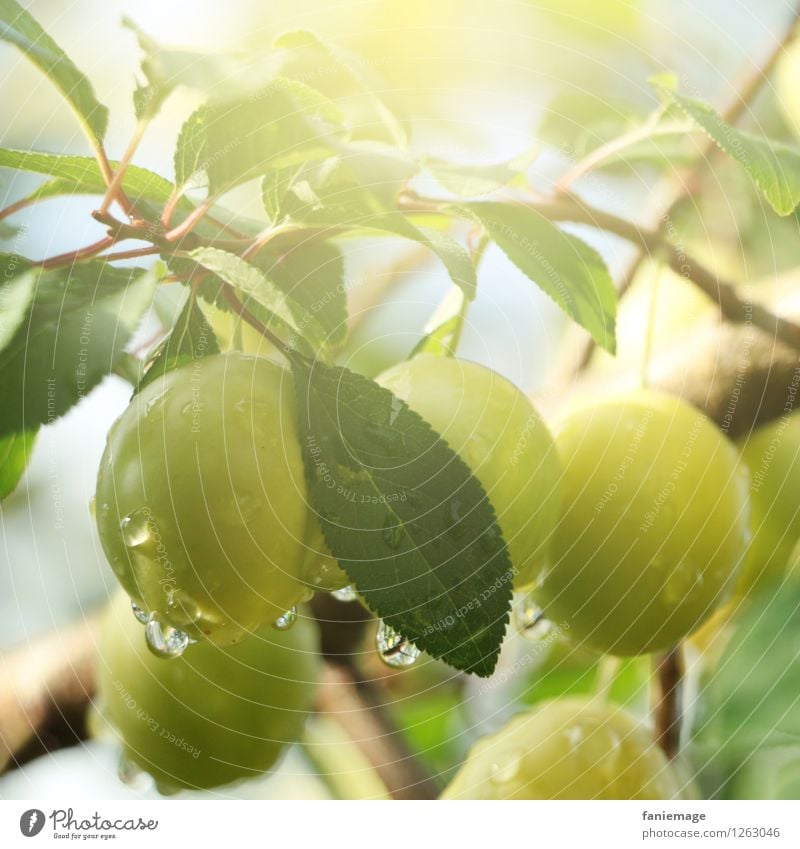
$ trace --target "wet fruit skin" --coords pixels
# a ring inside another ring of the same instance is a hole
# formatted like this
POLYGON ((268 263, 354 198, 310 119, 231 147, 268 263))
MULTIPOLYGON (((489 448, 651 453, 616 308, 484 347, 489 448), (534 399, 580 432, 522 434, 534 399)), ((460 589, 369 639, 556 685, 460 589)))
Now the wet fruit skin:
POLYGON ((751 526, 753 538, 737 588, 740 594, 744 596, 756 590, 765 582, 778 581, 786 567, 795 544, 800 540, 800 507, 797 502, 800 491, 800 413, 796 412, 774 422, 765 425, 740 441, 741 456, 750 473, 751 526))
POLYGON ((510 382, 490 369, 469 361, 423 354, 401 363, 381 374, 376 381, 391 391, 431 424, 470 467, 483 486, 493 506, 515 570, 514 588, 523 589, 530 585, 547 551, 559 511, 561 466, 552 437, 545 423, 526 396, 510 382))
POLYGON ((301 455, 295 425, 291 373, 262 358, 232 353, 203 359, 169 372, 143 388, 111 429, 98 475, 95 513, 101 542, 113 570, 130 597, 164 623, 219 644, 233 644, 294 606, 307 591, 298 581, 305 553, 303 542, 308 513, 301 455))
POLYGON ((286 746, 299 738, 306 715, 311 708, 320 667, 314 621, 302 615, 289 631, 279 632, 268 626, 236 646, 222 647, 206 643, 193 644, 182 657, 166 660, 155 657, 146 647, 142 626, 133 618, 127 598, 121 592, 107 611, 99 634, 98 682, 102 716, 122 739, 124 758, 152 775, 162 793, 184 788, 210 788, 257 775, 273 767, 286 746))
POLYGON ((619 707, 588 699, 575 697, 549 701, 513 718, 498 731, 480 739, 471 749, 465 762, 443 794, 442 799, 534 800, 603 799, 662 799, 687 798, 690 793, 681 775, 633 718, 619 707))
POLYGON ((533 594, 549 620, 570 623, 570 638, 600 652, 629 656, 667 649, 699 627, 730 596, 749 541, 747 473, 737 461, 735 448, 708 419, 681 400, 648 390, 608 398, 570 411, 555 427, 556 441, 564 466, 563 511, 554 536, 551 563, 542 570, 533 594))

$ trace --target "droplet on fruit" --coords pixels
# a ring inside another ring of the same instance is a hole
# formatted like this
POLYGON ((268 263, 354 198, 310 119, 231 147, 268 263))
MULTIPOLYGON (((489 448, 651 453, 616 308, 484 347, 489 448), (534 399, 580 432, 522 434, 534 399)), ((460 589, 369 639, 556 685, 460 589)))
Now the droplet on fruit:
POLYGON ((402 668, 411 666, 415 663, 421 652, 416 646, 401 635, 381 619, 376 635, 376 648, 383 662, 391 668, 402 668))
POLYGON ((354 602, 357 598, 357 593, 355 588, 352 584, 331 592, 331 594, 337 601, 344 602, 354 602))
POLYGON ((402 541, 404 532, 402 525, 396 523, 389 517, 383 529, 383 539, 386 545, 392 549, 397 549, 400 545, 402 541))
POLYGON ((149 616, 144 610, 137 605, 135 601, 131 600, 131 609, 135 618, 142 624, 146 624, 148 620, 149 616))
POLYGON ((511 756, 509 759, 501 763, 497 762, 492 763, 490 769, 490 780, 497 784, 504 784, 513 780, 519 772, 522 762, 521 756, 511 756))
POLYGON ((167 606, 170 620, 178 625, 187 626, 194 625, 200 622, 203 618, 203 610, 200 604, 190 595, 183 590, 178 589, 169 591, 167 599, 167 606))
POLYGON ((96 515, 96 500, 95 496, 92 496, 89 501, 88 506, 89 514, 94 518, 96 515))
POLYGON ((539 641, 546 637, 552 627, 550 622, 544 618, 542 610, 533 601, 529 595, 517 601, 513 608, 513 618, 514 624, 520 634, 524 639, 532 641, 539 641))
POLYGON ((145 636, 148 647, 153 654, 159 657, 170 659, 180 657, 185 651, 191 641, 189 635, 185 632, 168 625, 162 625, 154 612, 148 616, 145 626, 145 636))
POLYGON ((273 624, 274 628, 279 631, 287 631, 294 625, 298 618, 297 607, 292 607, 278 618, 273 624))
POLYGON ((149 518, 149 514, 142 510, 138 510, 125 516, 120 523, 120 529, 123 541, 126 546, 130 548, 141 546, 150 539, 149 518))

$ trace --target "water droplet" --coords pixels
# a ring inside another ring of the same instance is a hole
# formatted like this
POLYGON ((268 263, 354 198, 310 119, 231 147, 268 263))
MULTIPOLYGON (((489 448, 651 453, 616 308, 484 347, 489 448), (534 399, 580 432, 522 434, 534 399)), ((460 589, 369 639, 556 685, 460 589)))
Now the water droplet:
POLYGON ((404 530, 402 525, 395 522, 392 518, 388 518, 384 526, 382 535, 385 544, 392 549, 397 549, 401 544, 404 534, 404 530))
POLYGON ((274 628, 279 631, 287 631, 294 625, 297 620, 298 616, 296 607, 293 607, 280 616, 273 624, 274 628))
POLYGON ((511 758, 500 763, 496 762, 492 763, 490 769, 490 780, 495 783, 502 784, 512 781, 519 772, 521 765, 521 758, 518 756, 512 756, 511 758))
POLYGON ((148 620, 149 616, 142 608, 137 605, 135 601, 131 600, 131 608, 134 615, 137 620, 142 624, 146 624, 148 620))
POLYGON ((550 621, 544 618, 542 610, 533 601, 530 596, 525 596, 514 604, 513 611, 513 618, 515 626, 522 637, 531 641, 539 641, 546 637, 552 627, 550 621))
POLYGON ((160 623, 155 613, 151 613, 148 617, 145 626, 145 636, 147 644, 151 652, 159 657, 171 659, 181 656, 185 651, 191 641, 187 633, 171 626, 160 623))
POLYGON ((149 518, 149 512, 142 510, 138 510, 125 516, 120 523, 120 529, 124 543, 127 547, 132 548, 140 546, 150 539, 149 518))
POLYGON ((143 790, 149 787, 151 779, 141 768, 127 758, 123 754, 120 758, 118 766, 118 776, 120 781, 127 786, 139 790, 143 790))
POLYGON ((89 501, 88 506, 89 514, 94 518, 96 515, 96 500, 95 496, 92 496, 89 501))
POLYGON ((190 626, 199 623, 203 618, 203 610, 200 604, 191 596, 183 590, 170 590, 167 597, 167 608, 169 612, 170 621, 180 626, 190 626))
POLYGON ((331 595, 337 600, 341 602, 352 602, 357 600, 357 593, 355 588, 353 585, 349 585, 337 590, 332 591, 331 595))
POLYGON ((397 632, 381 619, 376 636, 376 648, 383 662, 388 666, 394 668, 403 668, 413 665, 421 653, 417 647, 397 632))

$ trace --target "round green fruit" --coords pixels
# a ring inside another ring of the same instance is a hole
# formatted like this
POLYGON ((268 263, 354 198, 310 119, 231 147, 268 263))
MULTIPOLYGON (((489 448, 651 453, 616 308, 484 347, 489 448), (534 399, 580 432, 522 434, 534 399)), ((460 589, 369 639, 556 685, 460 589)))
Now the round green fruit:
POLYGON ((465 762, 443 794, 444 799, 526 799, 535 800, 596 799, 663 799, 686 798, 687 783, 636 721, 619 707, 584 698, 566 698, 546 702, 525 713, 516 716, 498 731, 479 740, 470 751, 465 762))
POLYGON ((740 442, 741 456, 750 473, 751 526, 753 537, 737 588, 740 594, 747 595, 764 583, 780 579, 786 567, 795 544, 800 540, 800 442, 800 413, 796 412, 756 430, 740 442))
POLYGON ((308 513, 302 460, 296 431, 291 373, 266 360, 238 353, 200 359, 157 378, 141 391, 111 429, 97 479, 96 518, 103 548, 118 579, 133 600, 161 623, 222 645, 233 643, 291 609, 307 592, 299 580, 306 549, 303 543, 308 513))
POLYGON ((559 511, 561 466, 551 434, 543 420, 526 396, 510 382, 490 369, 470 361, 422 354, 395 366, 378 377, 377 382, 390 390, 429 423, 465 461, 483 486, 493 506, 506 543, 514 570, 514 587, 522 590, 531 584, 547 552, 559 511))
POLYGON ((307 714, 311 708, 320 668, 316 630, 311 620, 300 616, 290 630, 282 632, 267 627, 235 646, 224 647, 199 642, 180 657, 169 660, 157 658, 147 650, 140 624, 132 616, 129 600, 120 593, 105 615, 99 637, 98 681, 102 719, 108 722, 122 740, 124 760, 153 776, 162 793, 184 788, 210 788, 259 775, 273 766, 286 746, 298 740, 307 714))
POLYGON ((570 624, 570 638, 600 652, 628 656, 668 649, 700 626, 730 596, 749 541, 747 476, 738 460, 736 449, 706 417, 681 400, 659 393, 642 391, 609 398, 571 411, 556 427, 556 442, 564 467, 562 516, 555 531, 551 562, 541 571, 533 595, 549 620, 570 624))

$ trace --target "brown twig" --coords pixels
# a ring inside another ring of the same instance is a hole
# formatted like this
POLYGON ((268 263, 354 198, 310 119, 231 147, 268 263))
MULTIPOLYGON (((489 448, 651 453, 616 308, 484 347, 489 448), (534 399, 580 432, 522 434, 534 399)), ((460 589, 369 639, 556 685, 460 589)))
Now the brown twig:
POLYGON ((654 702, 655 735, 657 743, 670 760, 677 755, 680 744, 681 716, 681 690, 683 674, 683 661, 680 646, 676 646, 665 654, 654 658, 654 682, 657 689, 654 702))

